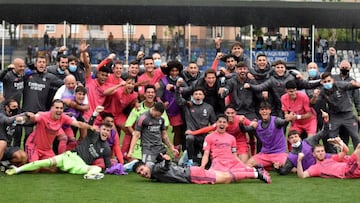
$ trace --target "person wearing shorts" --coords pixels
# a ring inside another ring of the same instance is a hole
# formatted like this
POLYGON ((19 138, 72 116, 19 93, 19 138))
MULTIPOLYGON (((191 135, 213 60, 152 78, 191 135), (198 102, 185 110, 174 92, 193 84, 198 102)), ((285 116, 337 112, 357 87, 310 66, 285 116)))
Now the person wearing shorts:
MULTIPOLYGON (((247 162, 248 165, 253 167, 257 166, 261 166, 265 168, 271 168, 274 164, 278 164, 283 165, 285 162, 287 157, 286 148, 286 140, 283 127, 287 124, 286 120, 275 116, 271 116, 271 105, 267 102, 262 102, 260 105, 260 109, 259 111, 261 118, 258 122, 256 129, 258 139, 262 142, 261 152, 251 157, 247 162)), ((253 126, 243 126, 244 130, 254 130, 253 126)))
POLYGON ((32 162, 19 167, 13 167, 5 171, 7 175, 12 175, 27 171, 33 171, 41 168, 50 167, 56 167, 62 171, 67 172, 73 174, 85 174, 84 177, 86 179, 100 179, 104 177, 104 176, 101 172, 102 169, 98 166, 90 166, 94 161, 99 158, 103 158, 106 168, 110 168, 111 166, 110 159, 111 151, 109 146, 107 142, 107 138, 109 135, 112 127, 109 123, 105 123, 101 125, 99 132, 95 131, 88 131, 87 137, 78 145, 74 151, 66 151, 65 153, 49 158, 32 162))
POLYGON ((140 161, 134 164, 133 171, 139 175, 145 178, 160 182, 173 183, 183 183, 206 184, 226 184, 239 181, 243 179, 259 179, 269 184, 271 183, 271 178, 269 174, 265 171, 256 169, 249 171, 241 169, 234 171, 228 172, 224 172, 211 169, 207 170, 201 167, 192 166, 190 167, 181 167, 170 161, 170 157, 165 154, 160 154, 161 160, 156 163, 149 163, 145 164, 144 162, 140 161))
POLYGON ((303 171, 302 160, 304 157, 304 153, 299 153, 298 157, 297 172, 298 177, 303 178, 313 177, 334 178, 347 179, 360 178, 360 168, 359 164, 360 158, 360 144, 358 144, 353 153, 349 157, 347 154, 349 150, 348 148, 340 138, 339 136, 335 138, 329 138, 327 141, 332 144, 336 147, 340 149, 339 153, 330 157, 331 158, 326 158, 324 146, 320 145, 314 146, 313 151, 313 155, 316 160, 316 164, 310 166, 307 170, 303 171))
POLYGON ((291 80, 285 84, 286 94, 282 95, 281 98, 282 110, 287 118, 288 116, 291 123, 290 130, 295 130, 301 134, 302 132, 306 132, 308 136, 312 136, 316 134, 317 126, 317 120, 316 113, 314 109, 310 107, 310 102, 308 97, 305 92, 297 91, 297 86, 295 81, 291 80))

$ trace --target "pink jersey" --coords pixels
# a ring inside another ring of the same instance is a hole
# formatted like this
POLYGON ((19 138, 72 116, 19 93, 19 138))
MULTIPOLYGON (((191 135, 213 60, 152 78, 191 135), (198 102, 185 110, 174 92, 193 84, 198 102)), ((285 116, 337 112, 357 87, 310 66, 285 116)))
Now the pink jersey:
POLYGON ((119 84, 124 81, 122 78, 117 78, 114 74, 110 74, 108 77, 107 81, 106 82, 106 83, 115 84, 119 84))
MULTIPOLYGON (((138 81, 142 82, 144 81, 148 81, 148 83, 146 84, 155 85, 158 81, 159 83, 160 79, 164 77, 164 75, 159 67, 158 69, 154 69, 152 78, 146 72, 141 75, 138 79, 138 81)), ((141 85, 138 89, 139 94, 144 94, 144 87, 142 86, 141 85)))
POLYGON ((61 115, 60 119, 54 121, 51 117, 51 111, 48 112, 37 115, 36 118, 36 128, 34 128, 34 143, 36 147, 37 148, 43 150, 52 150, 52 145, 54 140, 56 136, 65 134, 64 133, 63 129, 62 131, 62 126, 65 125, 69 125, 71 124, 73 120, 68 116, 64 114, 61 115))
POLYGON ((96 106, 103 105, 104 101, 105 101, 106 97, 104 94, 104 91, 108 88, 110 83, 105 83, 105 84, 100 86, 96 79, 92 79, 91 76, 86 78, 86 85, 89 104, 89 110, 85 112, 84 113, 84 118, 88 120, 91 116, 96 107, 96 106))
POLYGON ((203 150, 206 151, 210 151, 210 153, 212 160, 219 159, 234 159, 234 155, 232 150, 236 148, 236 142, 234 136, 231 135, 227 133, 226 132, 221 134, 216 131, 206 136, 205 139, 203 146, 203 150))
POLYGON ((127 106, 131 104, 137 99, 138 95, 136 92, 131 92, 133 93, 128 94, 125 90, 126 87, 120 87, 115 93, 110 96, 107 97, 104 103, 104 106, 105 112, 109 112, 113 114, 117 123, 125 123, 128 116, 124 114, 123 111, 127 106), (117 120, 120 118, 121 122, 117 120))
POLYGON ((358 163, 358 159, 356 155, 352 154, 351 156, 346 156, 343 161, 339 162, 338 159, 338 155, 334 155, 330 158, 328 158, 311 166, 306 170, 309 174, 310 176, 315 177, 313 176, 328 178, 360 178, 360 171, 358 163))
POLYGON ((222 171, 227 171, 233 168, 240 168, 247 167, 240 160, 236 158, 236 156, 233 152, 234 149, 236 149, 236 142, 234 136, 231 135, 227 133, 226 132, 221 134, 216 131, 206 136, 205 139, 203 146, 203 150, 206 151, 210 151, 210 155, 212 160, 211 169, 222 171))
POLYGON ((311 120, 315 120, 316 122, 316 112, 310 106, 309 98, 308 97, 304 92, 298 91, 296 93, 296 97, 295 102, 291 100, 288 94, 284 94, 281 98, 282 108, 283 111, 293 112, 298 115, 302 115, 307 113, 308 112, 312 112, 312 116, 311 117, 307 119, 295 120, 292 121, 293 125, 306 125, 311 120))
MULTIPOLYGON (((238 115, 236 115, 233 122, 228 122, 228 127, 226 128, 226 132, 234 136, 236 140, 236 143, 240 143, 247 142, 247 140, 245 132, 241 131, 240 127, 239 126, 239 120, 240 116, 238 115)), ((244 125, 247 126, 252 122, 249 119, 245 118, 243 122, 244 125)))

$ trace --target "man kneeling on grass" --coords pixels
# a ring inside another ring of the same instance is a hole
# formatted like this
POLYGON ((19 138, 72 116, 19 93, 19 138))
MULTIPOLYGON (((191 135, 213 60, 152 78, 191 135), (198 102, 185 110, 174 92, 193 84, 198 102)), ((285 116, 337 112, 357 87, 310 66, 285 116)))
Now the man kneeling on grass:
POLYGON ((334 178, 348 179, 353 178, 360 178, 360 144, 358 144, 354 152, 349 156, 347 156, 348 148, 340 138, 336 137, 337 138, 329 138, 327 141, 332 144, 336 147, 340 149, 339 153, 329 158, 325 158, 325 151, 324 146, 320 145, 315 145, 313 148, 313 155, 316 160, 316 164, 310 166, 307 170, 303 171, 302 160, 305 154, 301 153, 298 154, 297 175, 301 178, 315 177, 334 178))
POLYGON ((134 164, 133 169, 134 172, 143 177, 161 182, 174 183, 184 183, 207 184, 226 184, 239 181, 243 179, 254 179, 256 178, 270 184, 271 180, 270 175, 264 170, 252 168, 252 171, 249 171, 248 168, 240 168, 236 170, 233 169, 227 172, 225 172, 209 169, 211 170, 206 170, 203 168, 194 166, 188 167, 181 167, 170 161, 169 155, 165 154, 161 154, 158 158, 160 162, 154 163, 149 163, 145 164, 144 162, 140 161, 134 164))
POLYGON ((95 131, 96 127, 92 127, 93 132, 89 130, 87 135, 75 149, 74 151, 68 151, 62 154, 47 159, 35 161, 24 165, 20 167, 16 167, 14 166, 10 169, 6 170, 6 175, 12 175, 27 171, 32 171, 36 170, 40 168, 49 167, 55 166, 61 170, 73 174, 85 174, 84 177, 86 179, 101 179, 105 176, 101 171, 102 169, 97 166, 90 166, 94 161, 99 158, 103 158, 105 163, 106 168, 110 168, 111 165, 110 160, 111 151, 109 146, 107 143, 107 137, 109 136, 112 126, 108 123, 103 123, 100 127, 100 131, 95 131))

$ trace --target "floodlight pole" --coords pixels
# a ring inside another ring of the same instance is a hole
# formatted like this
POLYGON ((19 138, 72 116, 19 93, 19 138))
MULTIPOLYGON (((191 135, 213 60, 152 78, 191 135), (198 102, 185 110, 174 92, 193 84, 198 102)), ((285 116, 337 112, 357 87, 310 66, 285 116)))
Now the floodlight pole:
POLYGON ((188 62, 190 62, 191 58, 191 25, 189 22, 188 27, 188 62))
POLYGON ((5 40, 5 20, 3 20, 2 23, 2 47, 1 62, 1 70, 4 69, 4 63, 5 65, 4 60, 4 56, 5 52, 4 54, 5 40))
POLYGON ((314 41, 315 37, 314 39, 315 35, 315 25, 312 25, 312 31, 311 42, 311 46, 312 52, 311 50, 312 59, 311 57, 313 63, 314 61, 314 53, 315 49, 314 51, 315 47, 314 45, 315 39, 314 41))
POLYGON ((125 64, 128 65, 129 61, 128 62, 129 56, 129 24, 127 21, 126 26, 127 33, 126 38, 126 45, 125 60, 125 64))
MULTIPOLYGON (((253 51, 251 50, 254 48, 252 46, 253 42, 252 44, 253 40, 253 26, 251 23, 250 28, 250 47, 249 45, 250 49, 250 57, 249 55, 250 61, 250 66, 253 66, 252 65, 252 57, 253 59, 252 54, 253 51)), ((252 67, 250 67, 248 67, 250 68, 252 67)))

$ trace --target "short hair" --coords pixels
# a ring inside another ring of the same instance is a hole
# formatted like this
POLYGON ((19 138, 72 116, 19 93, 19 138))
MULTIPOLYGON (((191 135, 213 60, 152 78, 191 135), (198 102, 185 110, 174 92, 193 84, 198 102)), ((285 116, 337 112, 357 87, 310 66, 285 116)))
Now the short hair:
POLYGON ((256 59, 258 59, 260 57, 266 57, 267 59, 267 56, 263 53, 259 53, 258 55, 257 53, 256 59))
POLYGON ((150 56, 148 56, 144 58, 143 61, 148 60, 152 60, 153 62, 153 58, 150 56))
POLYGON ((75 89, 75 93, 80 92, 84 92, 82 93, 87 94, 87 89, 83 86, 82 85, 78 85, 75 89))
POLYGON ((55 103, 62 103, 64 107, 64 102, 60 99, 54 99, 51 104, 51 106, 54 106, 55 103))
POLYGON ((4 102, 4 106, 9 106, 10 103, 14 102, 18 103, 17 102, 15 99, 11 98, 10 99, 6 99, 4 102))
POLYGON ((324 79, 330 76, 331 78, 332 76, 330 72, 325 72, 321 74, 321 79, 324 79))
POLYGON ((196 64, 196 65, 198 64, 194 61, 191 61, 187 64, 196 64))
POLYGON ((231 49, 232 49, 236 46, 241 46, 239 47, 243 48, 242 44, 240 42, 236 41, 232 44, 231 49))
POLYGON ((296 130, 290 130, 288 133, 288 137, 290 137, 292 135, 298 134, 299 136, 299 132, 296 130))
POLYGON ((74 61, 78 62, 78 58, 73 55, 68 55, 70 56, 67 56, 69 63, 70 61, 74 61))
POLYGON ((201 87, 196 87, 193 91, 193 93, 197 91, 202 91, 203 94, 205 94, 205 90, 201 87))
POLYGON ((285 66, 286 69, 286 62, 282 60, 277 60, 273 62, 273 66, 280 65, 281 64, 285 66))
POLYGON ((140 160, 134 164, 132 168, 133 172, 137 173, 136 172, 136 170, 141 166, 145 165, 146 164, 142 161, 140 160))
POLYGON ((239 61, 236 65, 236 67, 247 67, 248 69, 248 65, 242 61, 240 63, 239 61))
POLYGON ((132 61, 128 64, 133 65, 139 65, 139 62, 135 60, 132 61))
POLYGON ((319 144, 315 144, 312 148, 312 152, 314 152, 315 148, 320 147, 325 147, 323 145, 319 144))
POLYGON ((227 121, 228 121, 228 117, 224 114, 218 114, 216 118, 216 120, 219 120, 221 118, 225 118, 226 120, 227 121))
POLYGON ((36 62, 40 59, 45 59, 47 61, 45 56, 40 56, 39 54, 36 58, 36 62))
POLYGON ((56 61, 59 62, 60 62, 60 59, 63 58, 68 58, 66 55, 62 54, 61 54, 57 56, 56 61))
POLYGON ((263 101, 265 102, 261 102, 259 106, 261 110, 262 109, 271 109, 271 104, 269 102, 263 101))
POLYGON ((114 63, 114 65, 118 64, 123 65, 122 61, 118 60, 117 59, 114 63))
POLYGON ((159 102, 156 102, 153 107, 154 109, 155 110, 161 113, 163 113, 165 111, 165 107, 163 103, 159 102))
POLYGON ((216 77, 216 71, 210 68, 206 70, 204 74, 204 77, 207 77, 208 74, 215 74, 216 77))
POLYGON ((112 125, 110 123, 106 122, 102 122, 101 125, 102 126, 104 126, 108 128, 112 128, 112 125))
POLYGON ((236 110, 236 109, 235 105, 231 104, 230 104, 226 106, 225 109, 225 110, 229 108, 236 110))
POLYGON ((136 78, 132 76, 129 75, 125 80, 126 81, 131 80, 136 81, 136 78))
POLYGON ((156 92, 156 89, 154 85, 149 84, 144 87, 144 92, 148 91, 146 90, 149 89, 154 89, 156 92))
POLYGON ((287 81, 285 85, 285 88, 288 89, 296 89, 297 88, 297 84, 296 84, 295 80, 289 80, 291 81, 287 81))
POLYGON ((114 117, 112 113, 107 112, 103 112, 102 114, 101 112, 101 118, 104 119, 107 117, 113 118, 114 120, 114 117))

